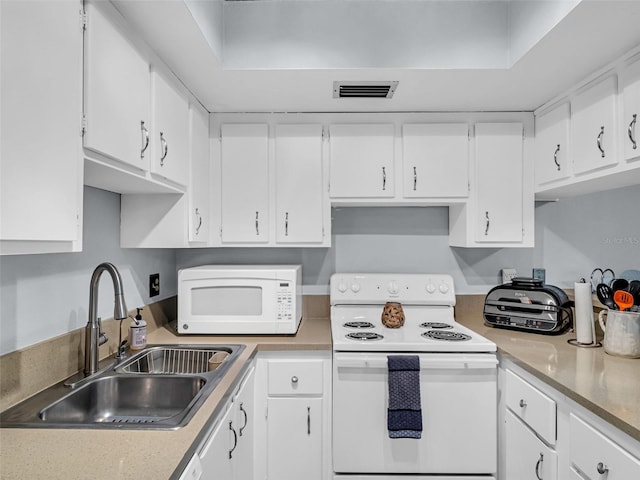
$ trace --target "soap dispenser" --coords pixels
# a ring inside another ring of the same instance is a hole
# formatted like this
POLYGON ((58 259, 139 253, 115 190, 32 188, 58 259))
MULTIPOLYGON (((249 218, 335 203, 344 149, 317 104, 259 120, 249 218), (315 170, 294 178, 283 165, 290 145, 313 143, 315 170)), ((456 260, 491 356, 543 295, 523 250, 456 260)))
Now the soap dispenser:
POLYGON ((147 343, 147 325, 146 321, 142 318, 141 313, 142 308, 137 308, 137 313, 133 321, 131 322, 129 334, 129 343, 131 350, 139 350, 145 348, 147 343))

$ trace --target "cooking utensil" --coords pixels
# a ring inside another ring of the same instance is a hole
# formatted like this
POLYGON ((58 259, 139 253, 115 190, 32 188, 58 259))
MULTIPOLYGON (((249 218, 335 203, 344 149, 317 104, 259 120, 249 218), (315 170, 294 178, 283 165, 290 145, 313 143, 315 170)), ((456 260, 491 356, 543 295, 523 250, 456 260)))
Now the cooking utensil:
POLYGON ((616 278, 611 284, 611 288, 614 293, 619 290, 627 290, 629 286, 629 281, 623 278, 616 278))
POLYGON ((626 291, 622 290, 617 290, 619 291, 614 292, 614 298, 613 296, 615 302, 618 306, 621 311, 623 311, 633 306, 634 302, 633 295, 626 291))
POLYGON ((590 280, 592 287, 592 292, 596 292, 597 285, 602 284, 610 285, 615 278, 615 274, 612 269, 607 268, 603 270, 602 268, 595 268, 591 274, 590 280))
POLYGON ((640 280, 632 280, 634 281, 630 281, 628 290, 634 298, 634 304, 640 306, 640 280))
POLYGON ((612 310, 616 310, 617 306, 613 300, 613 293, 611 288, 607 285, 603 283, 599 283, 596 288, 596 293, 599 300, 602 303, 612 310))

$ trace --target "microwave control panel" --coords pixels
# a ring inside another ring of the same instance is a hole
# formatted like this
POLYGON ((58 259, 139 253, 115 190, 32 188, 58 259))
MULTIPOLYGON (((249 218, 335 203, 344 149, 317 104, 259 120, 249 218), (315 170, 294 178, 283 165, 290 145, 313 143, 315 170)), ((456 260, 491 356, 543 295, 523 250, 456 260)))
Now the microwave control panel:
POLYGON ((287 282, 279 282, 277 289, 277 316, 278 320, 290 320, 293 316, 294 307, 293 300, 294 294, 291 283, 287 282))

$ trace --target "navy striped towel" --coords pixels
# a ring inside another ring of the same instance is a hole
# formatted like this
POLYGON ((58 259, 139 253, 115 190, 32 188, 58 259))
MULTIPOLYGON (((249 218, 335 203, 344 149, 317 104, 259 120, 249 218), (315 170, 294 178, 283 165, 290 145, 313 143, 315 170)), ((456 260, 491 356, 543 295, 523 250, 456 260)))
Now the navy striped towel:
POLYGON ((389 400, 387 421, 389 438, 421 438, 422 426, 422 419, 420 389, 420 364, 418 355, 388 355, 388 378, 389 400))

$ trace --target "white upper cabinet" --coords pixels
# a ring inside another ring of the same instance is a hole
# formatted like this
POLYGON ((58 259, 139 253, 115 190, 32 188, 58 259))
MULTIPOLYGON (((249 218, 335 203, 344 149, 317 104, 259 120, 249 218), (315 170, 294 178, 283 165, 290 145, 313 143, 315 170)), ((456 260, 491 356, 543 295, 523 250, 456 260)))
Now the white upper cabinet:
POLYGON ((377 198, 394 197, 394 124, 350 124, 348 125, 330 125, 330 195, 332 199, 377 198))
MULTIPOLYGON (((505 123, 476 123, 474 141, 471 182, 471 194, 467 204, 449 206, 450 245, 462 247, 533 247, 533 206, 533 167, 531 161, 532 142, 524 139, 525 124, 520 122, 507 122, 505 123)), ((526 122, 526 128, 531 128, 529 118, 522 117, 526 122)))
POLYGON ((191 162, 189 188, 189 232, 188 237, 190 242, 208 242, 210 237, 211 214, 210 209, 211 188, 210 167, 209 115, 209 113, 197 103, 192 102, 189 107, 190 145, 191 151, 190 158, 191 162))
POLYGON ((269 239, 269 213, 268 124, 222 124, 221 129, 221 243, 267 243, 269 239))
POLYGON ((154 70, 151 75, 152 85, 152 92, 153 122, 151 146, 151 169, 152 173, 181 185, 187 185, 189 178, 189 116, 187 100, 171 86, 165 78, 154 70))
POLYGON ((275 155, 276 233, 276 242, 281 243, 322 243, 324 239, 324 228, 323 221, 326 198, 323 179, 322 144, 322 125, 311 125, 300 124, 296 125, 276 125, 275 155))
POLYGON ((91 2, 86 5, 87 17, 87 26, 85 34, 85 124, 84 147, 105 156, 142 171, 149 170, 150 77, 149 65, 130 42, 123 31, 116 26, 116 22, 109 18, 91 2))
POLYGON ((414 198, 437 197, 445 198, 468 196, 469 186, 469 126, 463 123, 453 124, 405 124, 402 128, 403 158, 403 197, 414 198))
POLYGON ((476 148, 475 203, 475 233, 474 237, 477 242, 521 242, 523 237, 523 125, 519 123, 484 123, 475 125, 476 148))
POLYGON ((573 166, 574 173, 579 174, 614 165, 618 162, 617 147, 618 136, 615 129, 616 111, 617 77, 614 75, 610 75, 576 96, 571 103, 572 117, 571 121, 573 166))
POLYGON ((536 186, 567 178, 570 174, 569 152, 570 116, 570 107, 569 103, 564 103, 536 118, 535 123, 535 182, 536 186))
POLYGON ((622 141, 623 149, 623 159, 628 160, 640 158, 640 57, 636 57, 635 61, 622 72, 620 78, 622 97, 622 122, 623 137, 622 141))
POLYGON ((82 230, 82 149, 81 138, 82 80, 82 34, 79 27, 82 1, 55 2, 1 1, 0 6, 0 43, 2 50, 0 61, 1 109, 2 125, 0 139, 0 254, 68 252, 81 250, 82 230))

